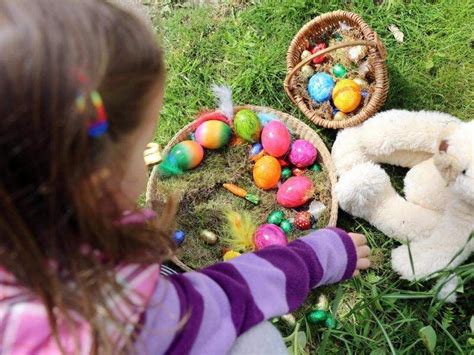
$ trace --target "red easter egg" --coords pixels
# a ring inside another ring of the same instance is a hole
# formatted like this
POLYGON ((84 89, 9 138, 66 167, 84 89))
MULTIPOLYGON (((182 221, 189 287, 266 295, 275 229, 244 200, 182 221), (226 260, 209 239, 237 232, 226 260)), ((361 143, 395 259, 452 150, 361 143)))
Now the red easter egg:
MULTIPOLYGON (((314 54, 326 48, 328 48, 327 47, 326 43, 318 43, 311 51, 312 54, 314 54)), ((323 63, 326 57, 327 56, 324 55, 313 58, 313 63, 318 64, 319 64, 323 63)))
POLYGON ((298 212, 295 217, 294 224, 297 228, 301 230, 305 230, 310 229, 312 224, 311 221, 311 216, 310 212, 306 211, 301 211, 303 212, 298 212))

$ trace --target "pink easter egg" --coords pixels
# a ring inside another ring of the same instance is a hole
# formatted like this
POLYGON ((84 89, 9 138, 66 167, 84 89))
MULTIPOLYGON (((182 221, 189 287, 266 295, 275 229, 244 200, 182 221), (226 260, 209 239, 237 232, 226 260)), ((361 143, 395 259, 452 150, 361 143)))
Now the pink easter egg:
POLYGON ((273 245, 287 246, 288 242, 287 237, 281 228, 273 224, 264 224, 258 227, 254 235, 254 243, 256 250, 260 250, 264 248, 273 245))
POLYGON ((317 157, 317 150, 311 142, 302 139, 298 139, 293 142, 289 156, 289 159, 292 164, 299 168, 304 168, 309 166, 313 164, 317 157))
POLYGON ((304 204, 312 198, 314 194, 314 188, 313 183, 311 179, 305 176, 295 176, 290 178, 280 186, 277 195, 277 202, 282 206, 288 208, 293 208, 298 207, 304 204))
POLYGON ((287 127, 281 121, 273 120, 266 125, 263 129, 261 135, 261 142, 265 151, 269 154, 277 158, 284 156, 288 151, 290 147, 291 141, 291 136, 287 127))

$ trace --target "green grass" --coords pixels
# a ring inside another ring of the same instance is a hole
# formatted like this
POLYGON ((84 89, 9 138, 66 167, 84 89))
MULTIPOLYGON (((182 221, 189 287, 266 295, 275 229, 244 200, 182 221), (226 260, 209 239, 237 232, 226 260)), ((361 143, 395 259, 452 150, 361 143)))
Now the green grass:
MULTIPOLYGON (((315 1, 287 0, 245 1, 241 0, 214 9, 178 8, 155 18, 157 30, 163 38, 168 67, 167 91, 156 141, 164 145, 177 130, 192 119, 202 108, 215 106, 209 87, 213 82, 232 85, 235 103, 268 106, 291 114, 308 123, 285 95, 282 85, 286 73, 285 58, 288 46, 292 38, 302 25, 319 14, 341 8, 359 13, 377 32, 387 47, 390 90, 384 109, 399 108, 414 110, 438 110, 450 113, 464 120, 472 119, 474 112, 474 96, 472 82, 474 71, 472 16, 474 5, 470 0, 448 1, 389 1, 377 6, 372 0, 348 1, 315 1), (389 24, 395 24, 405 33, 405 43, 397 43, 388 30, 389 24)), ((400 354, 429 353, 418 333, 422 327, 430 325, 437 334, 436 354, 474 353, 474 337, 469 325, 473 311, 474 293, 473 289, 474 265, 471 261, 458 269, 463 275, 464 289, 456 304, 441 304, 432 298, 432 282, 412 283, 398 279, 390 267, 390 252, 397 244, 364 222, 342 213, 339 222, 340 227, 366 234, 375 254, 374 268, 353 280, 317 291, 313 298, 322 292, 328 295, 339 321, 339 328, 332 330, 312 328, 300 317, 300 329, 306 332, 308 338, 307 351, 321 353, 386 354, 395 353, 400 354)), ((335 137, 336 131, 322 130, 314 126, 330 147, 335 137)), ((403 172, 396 169, 390 171, 396 181, 403 172)), ((160 9, 159 5, 150 5, 157 15, 160 9)), ((284 335, 289 335, 292 331, 282 326, 284 335)))

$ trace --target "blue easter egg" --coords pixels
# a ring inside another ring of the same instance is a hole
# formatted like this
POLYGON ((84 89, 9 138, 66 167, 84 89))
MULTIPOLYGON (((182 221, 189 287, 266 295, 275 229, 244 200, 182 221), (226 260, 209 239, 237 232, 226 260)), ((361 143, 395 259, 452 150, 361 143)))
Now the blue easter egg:
POLYGON ((275 114, 266 112, 259 112, 257 115, 259 119, 261 126, 265 126, 265 125, 273 120, 276 120, 277 118, 275 114))
POLYGON ((178 230, 174 233, 173 238, 173 239, 177 245, 181 245, 185 238, 185 235, 184 231, 178 230))
POLYGON ((261 143, 254 143, 251 148, 249 153, 250 157, 252 157, 258 154, 262 151, 263 147, 261 143))
POLYGON ((321 103, 331 98, 333 87, 334 89, 334 80, 329 74, 325 73, 317 73, 311 77, 308 84, 308 91, 311 98, 318 103, 321 103))
POLYGON ((361 93, 362 98, 366 98, 368 96, 368 92, 366 90, 362 90, 361 93))

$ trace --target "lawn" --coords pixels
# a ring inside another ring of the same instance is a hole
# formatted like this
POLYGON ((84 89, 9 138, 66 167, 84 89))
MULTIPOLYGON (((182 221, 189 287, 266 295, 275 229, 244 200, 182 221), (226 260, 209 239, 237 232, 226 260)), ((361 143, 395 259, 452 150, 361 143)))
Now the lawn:
MULTIPOLYGON (((285 59, 288 46, 292 38, 302 25, 321 13, 341 9, 359 13, 379 35, 387 47, 390 88, 388 99, 383 109, 399 108, 415 110, 438 110, 447 112, 467 121, 474 117, 474 96, 472 82, 474 68, 472 14, 474 10, 474 3, 468 0, 446 1, 345 1, 327 0, 319 1, 287 0, 252 1, 236 0, 214 8, 200 8, 181 6, 171 3, 161 4, 154 1, 145 1, 153 14, 155 26, 166 50, 168 73, 165 101, 156 141, 163 145, 203 107, 214 107, 214 100, 209 88, 212 83, 227 83, 233 88, 235 103, 268 106, 291 114, 308 123, 285 95, 282 84, 286 73, 285 59), (389 24, 396 24, 405 35, 405 41, 398 44, 388 29, 389 24)), ((305 332, 308 339, 305 349, 310 353, 396 354, 431 353, 418 332, 424 327, 431 326, 437 336, 435 354, 474 354, 473 314, 474 310, 474 264, 472 259, 458 270, 463 276, 464 290, 456 304, 443 304, 435 300, 431 291, 434 282, 412 283, 399 279, 390 269, 390 252, 397 244, 363 221, 341 213, 338 225, 346 229, 366 234, 374 251, 373 268, 356 279, 338 285, 317 290, 314 296, 324 293, 330 300, 331 308, 338 318, 338 327, 331 330, 308 325, 303 316, 298 319, 299 329, 305 332)), ((330 147, 336 135, 336 131, 320 129, 312 125, 330 147)), ((391 175, 399 183, 403 171, 393 170, 391 175)), ((293 332, 279 321, 284 337, 293 332)))

